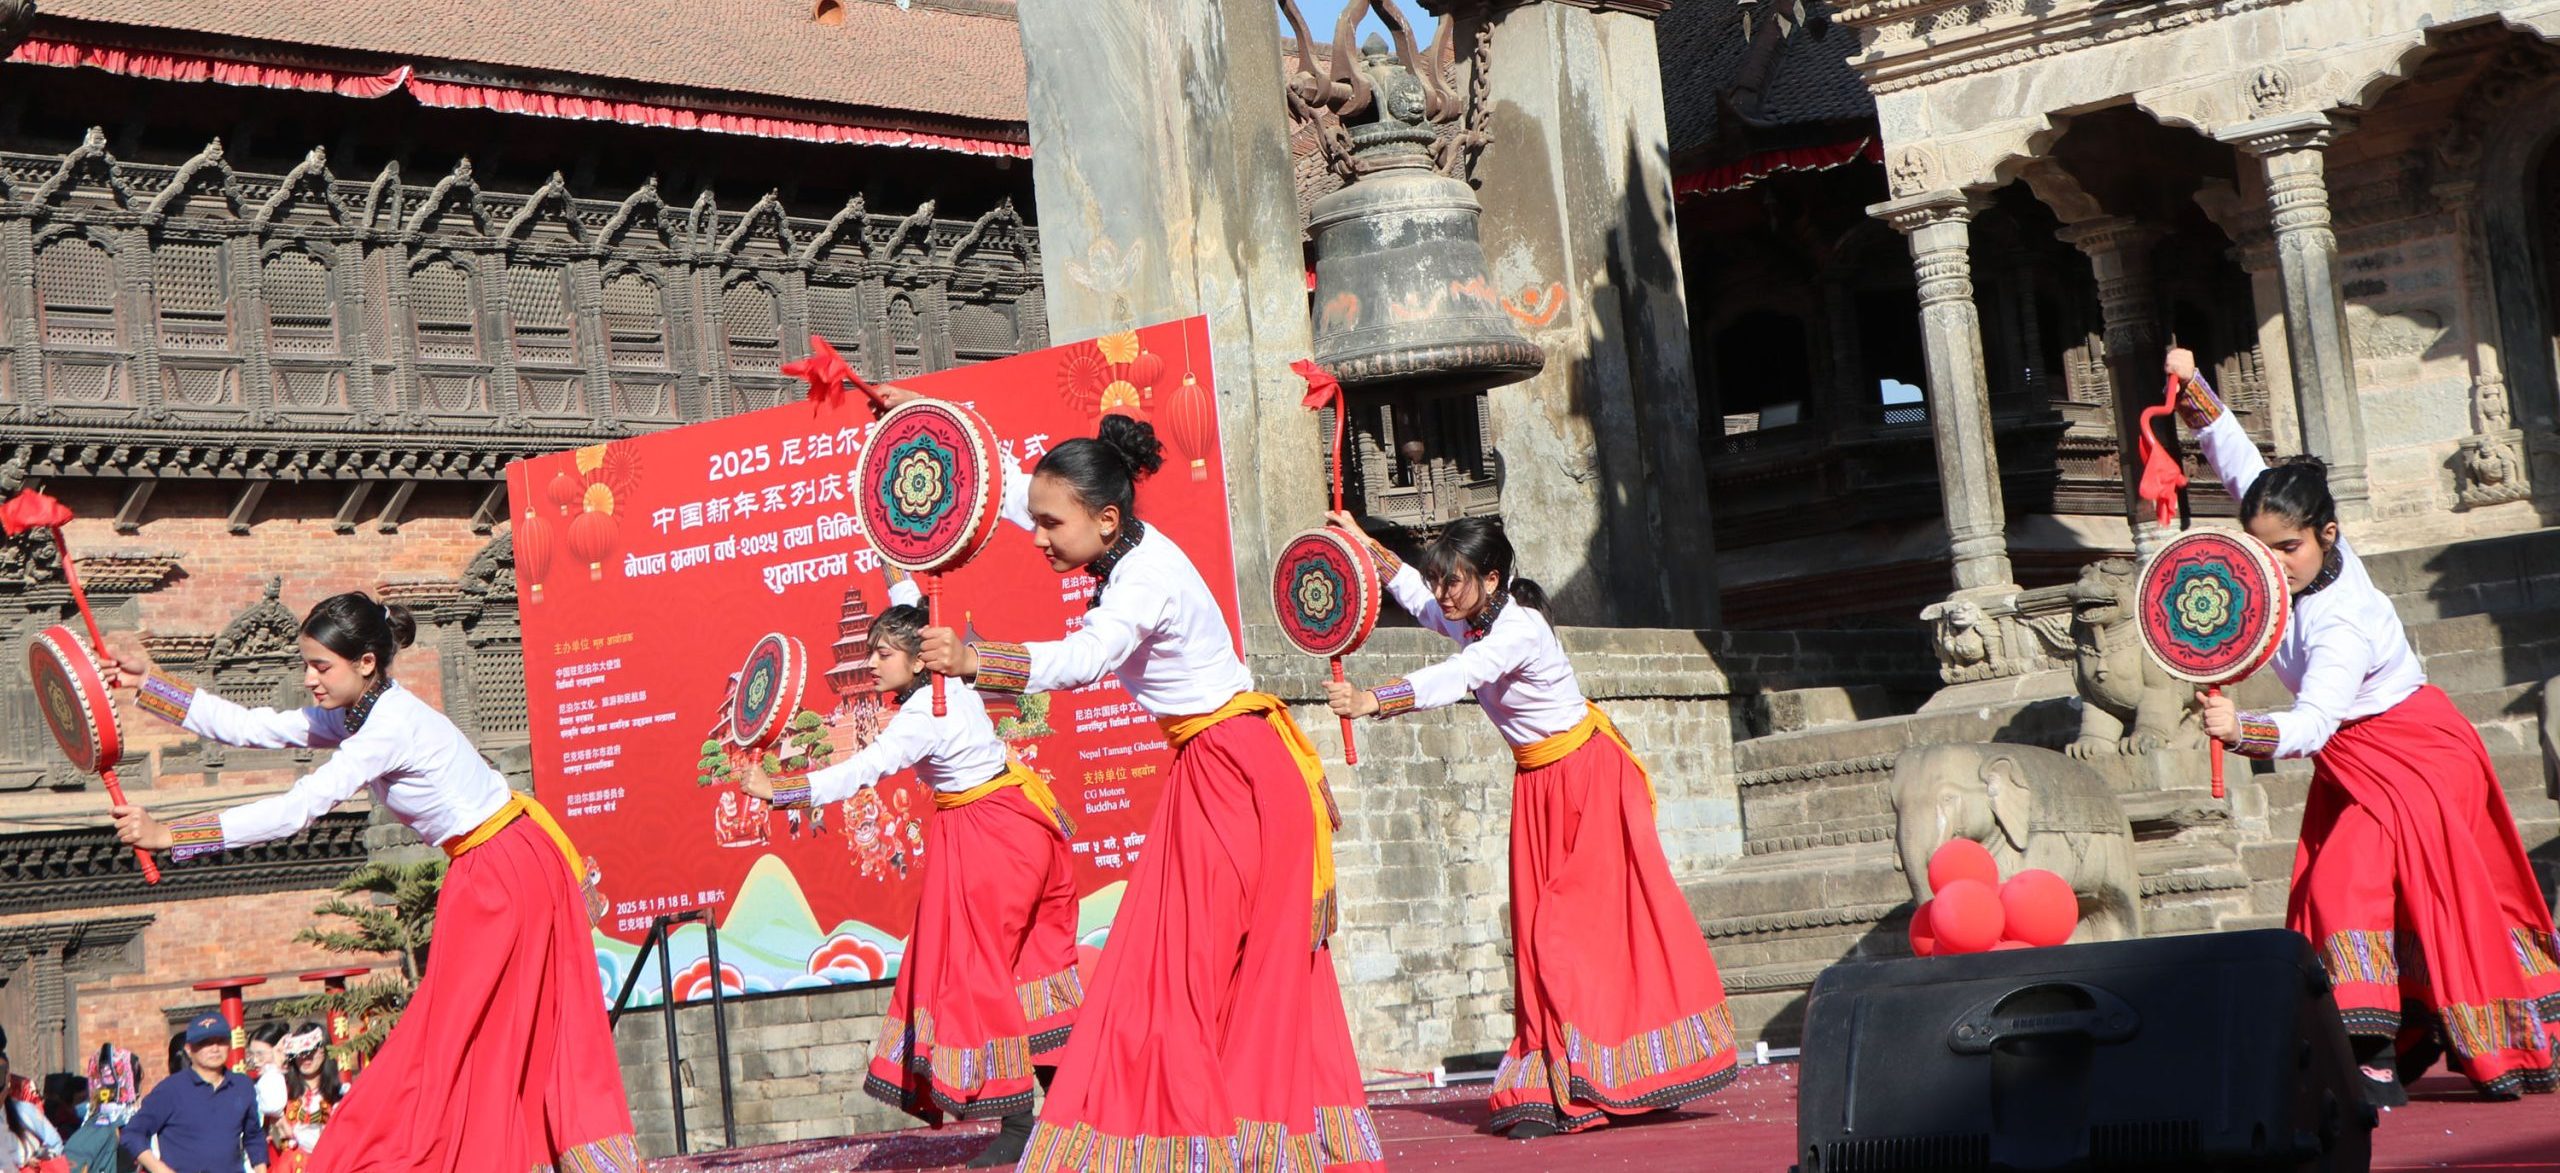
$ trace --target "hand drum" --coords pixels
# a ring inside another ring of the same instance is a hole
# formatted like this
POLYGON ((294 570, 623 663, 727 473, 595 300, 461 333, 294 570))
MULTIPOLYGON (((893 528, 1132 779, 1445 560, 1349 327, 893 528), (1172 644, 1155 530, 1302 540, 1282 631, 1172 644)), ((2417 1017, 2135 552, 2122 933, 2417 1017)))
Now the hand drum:
MULTIPOLYGON (((975 558, 991 540, 1000 514, 1003 486, 996 435, 983 419, 966 407, 938 399, 915 399, 888 412, 878 421, 860 456, 855 475, 857 518, 866 537, 887 564, 922 578, 932 625, 939 628, 940 573, 959 569, 975 558)), ((938 675, 933 682, 935 715, 945 714, 944 683, 938 675)))
MULTIPOLYGON (((1381 605, 1381 576, 1376 560, 1362 540, 1336 527, 1321 527, 1296 534, 1284 547, 1274 566, 1273 601, 1285 639, 1308 654, 1329 657, 1334 681, 1343 681, 1342 657, 1359 649, 1375 628, 1381 605)), ((1342 719, 1346 763, 1358 764, 1350 718, 1342 719)))
MULTIPOLYGON (((81 771, 101 775, 113 804, 126 803, 115 770, 120 763, 123 746, 118 711, 99 664, 87 645, 68 627, 57 625, 39 632, 29 645, 29 670, 45 724, 69 760, 81 771)), ((135 850, 147 883, 158 883, 158 868, 147 852, 135 850)))
POLYGON ((807 673, 807 654, 802 641, 780 633, 770 633, 757 642, 740 672, 730 715, 732 741, 747 750, 761 752, 779 742, 788 723, 801 711, 807 673))
MULTIPOLYGON (((2137 585, 2137 626, 2148 655, 2174 678, 2206 686, 2209 696, 2248 677, 2273 656, 2289 620, 2291 599, 2284 573, 2269 550, 2252 536, 2236 531, 2199 529, 2170 540, 2144 566, 2137 585)), ((2218 746, 2213 757, 2214 795, 2223 796, 2223 758, 2218 746)))

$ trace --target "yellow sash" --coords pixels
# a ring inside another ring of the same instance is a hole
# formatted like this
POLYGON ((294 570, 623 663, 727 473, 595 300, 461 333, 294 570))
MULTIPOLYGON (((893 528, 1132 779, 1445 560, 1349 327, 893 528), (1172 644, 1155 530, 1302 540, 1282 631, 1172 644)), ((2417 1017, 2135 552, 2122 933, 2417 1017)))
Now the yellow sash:
POLYGON ((578 885, 584 887, 586 872, 583 860, 564 831, 545 807, 531 796, 522 792, 512 792, 509 802, 467 834, 445 842, 443 849, 449 857, 455 859, 486 842, 519 817, 530 817, 553 841, 567 862, 578 885))
POLYGON ((1062 835, 1072 837, 1076 825, 1063 809, 1043 777, 1018 759, 1009 755, 1007 768, 988 781, 963 792, 935 792, 934 803, 937 810, 953 810, 978 801, 1009 787, 1020 787, 1026 799, 1047 818, 1062 835))
POLYGON ((1337 925, 1332 834, 1340 822, 1322 764, 1310 739, 1294 721, 1284 702, 1270 693, 1242 692, 1215 711, 1204 715, 1159 718, 1159 725, 1177 752, 1190 740, 1221 722, 1237 716, 1260 715, 1268 721, 1301 770, 1308 790, 1313 816, 1312 947, 1321 947, 1337 925))
POLYGON ((1594 736, 1605 736, 1624 750, 1645 782, 1650 806, 1658 815, 1658 798, 1649 772, 1607 715, 1594 704, 1587 702, 1587 715, 1571 729, 1526 745, 1512 747, 1516 765, 1521 770, 1537 769, 1558 763, 1590 742, 1594 736))

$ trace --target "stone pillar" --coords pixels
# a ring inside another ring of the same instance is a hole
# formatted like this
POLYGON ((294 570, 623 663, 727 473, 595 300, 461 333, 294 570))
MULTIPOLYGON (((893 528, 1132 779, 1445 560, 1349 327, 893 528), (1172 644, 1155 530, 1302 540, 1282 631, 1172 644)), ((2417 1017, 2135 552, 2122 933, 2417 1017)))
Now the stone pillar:
POLYGON ((1928 379, 1927 409, 1933 433, 1958 594, 2017 591, 2005 543, 2005 513, 1992 426, 1980 324, 1971 275, 1969 231, 1975 204, 1960 191, 1937 191, 1905 197, 1868 209, 1908 237, 1917 277, 1928 379))
POLYGON ((2464 321, 2471 340, 2473 434, 2462 441, 2456 479, 2458 504, 2464 508, 2478 508, 2522 499, 2530 495, 2527 463, 2521 451, 2525 437, 2514 425, 2496 334, 2497 307, 2489 288, 2489 246, 2474 211, 2478 183, 2467 178, 2436 185, 2434 193, 2453 218, 2464 297, 2464 321))
POLYGON ((2341 116, 2313 113, 2285 115, 2229 127, 2217 137, 2262 160, 2283 297, 2289 360, 2305 448, 2328 463, 2330 484, 2344 515, 2364 516, 2368 500, 2364 430, 2341 294, 2336 278, 2336 247, 2324 170, 2324 147, 2354 124, 2341 116))
POLYGON ((1305 270, 1280 67, 1278 13, 1271 0, 1019 0, 1018 12, 1028 77, 1028 103, 1050 333, 1068 341, 1202 313, 1213 316, 1212 347, 1229 484, 1239 590, 1248 627, 1270 627, 1269 560, 1286 534, 1320 523, 1325 502, 1324 440, 1288 364, 1312 353, 1305 270))
POLYGON ((2166 377, 2159 374, 2165 349, 2150 255, 2161 231, 2125 217, 2107 216, 2069 225, 2059 235, 2089 257, 2098 288, 2106 358, 2113 392, 2114 421, 2127 513, 2135 535, 2137 554, 2147 555, 2164 540, 2153 507, 2137 495, 2141 469, 2138 433, 2141 411, 2158 404, 2166 377))
POLYGON ((1424 0, 1454 18, 1454 43, 1464 61, 1485 21, 1492 20, 1487 85, 1491 142, 1478 160, 1483 240, 1493 288, 1547 357, 1540 376, 1491 391, 1489 401, 1503 472, 1502 503, 1527 573, 1551 589, 1560 619, 1570 624, 1706 627, 1719 621, 1699 404, 1681 271, 1653 16, 1668 4, 1638 0, 1596 7, 1587 0, 1543 0, 1488 13, 1482 0, 1424 0))

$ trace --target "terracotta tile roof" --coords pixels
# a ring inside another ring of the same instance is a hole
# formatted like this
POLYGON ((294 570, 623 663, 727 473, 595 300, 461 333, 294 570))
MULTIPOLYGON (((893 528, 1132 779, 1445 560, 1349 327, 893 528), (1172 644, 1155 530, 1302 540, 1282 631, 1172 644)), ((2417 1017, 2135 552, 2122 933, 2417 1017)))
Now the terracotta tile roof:
POLYGON ((485 67, 985 122, 1019 124, 1026 121, 1026 80, 1017 24, 1001 1, 842 0, 843 23, 825 26, 812 20, 812 0, 42 0, 41 16, 188 36, 234 38, 381 55, 416 64, 424 74, 444 65, 485 67))

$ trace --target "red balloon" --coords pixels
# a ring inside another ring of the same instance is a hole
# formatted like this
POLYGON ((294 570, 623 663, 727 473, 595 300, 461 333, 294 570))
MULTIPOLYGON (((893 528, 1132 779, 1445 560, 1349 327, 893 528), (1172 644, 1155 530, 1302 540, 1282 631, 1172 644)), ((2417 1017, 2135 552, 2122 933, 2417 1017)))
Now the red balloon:
POLYGON ((2056 874, 2046 870, 2034 869, 2019 872, 1999 888, 2008 936, 2036 947, 2058 945, 2068 940, 2078 920, 2077 898, 2068 883, 2056 874))
POLYGON ((1081 981, 1089 987, 1094 979, 1094 974, 1101 955, 1101 948, 1092 945, 1079 943, 1077 947, 1077 967, 1081 981))
POLYGON ((1967 879, 1978 880, 1987 887, 1996 889, 2000 883, 1997 866, 1987 848, 1973 840, 1958 838, 1946 842, 1931 856, 1928 866, 1928 878, 1932 892, 1941 892, 1952 882, 1967 879))
POLYGON ((585 482, 572 471, 563 470, 549 482, 548 495, 564 517, 583 504, 586 487, 585 482))
POLYGON ((1928 957, 1938 952, 1938 945, 1931 919, 1931 901, 1922 901, 1914 910, 1908 926, 1908 938, 1912 954, 1916 957, 1928 957))
POLYGON ((1983 952, 1995 946, 2003 937, 2004 918, 1998 893, 1992 886, 1973 879, 1960 879, 1939 888, 1932 902, 1931 924, 1936 934, 1939 952, 1949 954, 1983 952))

